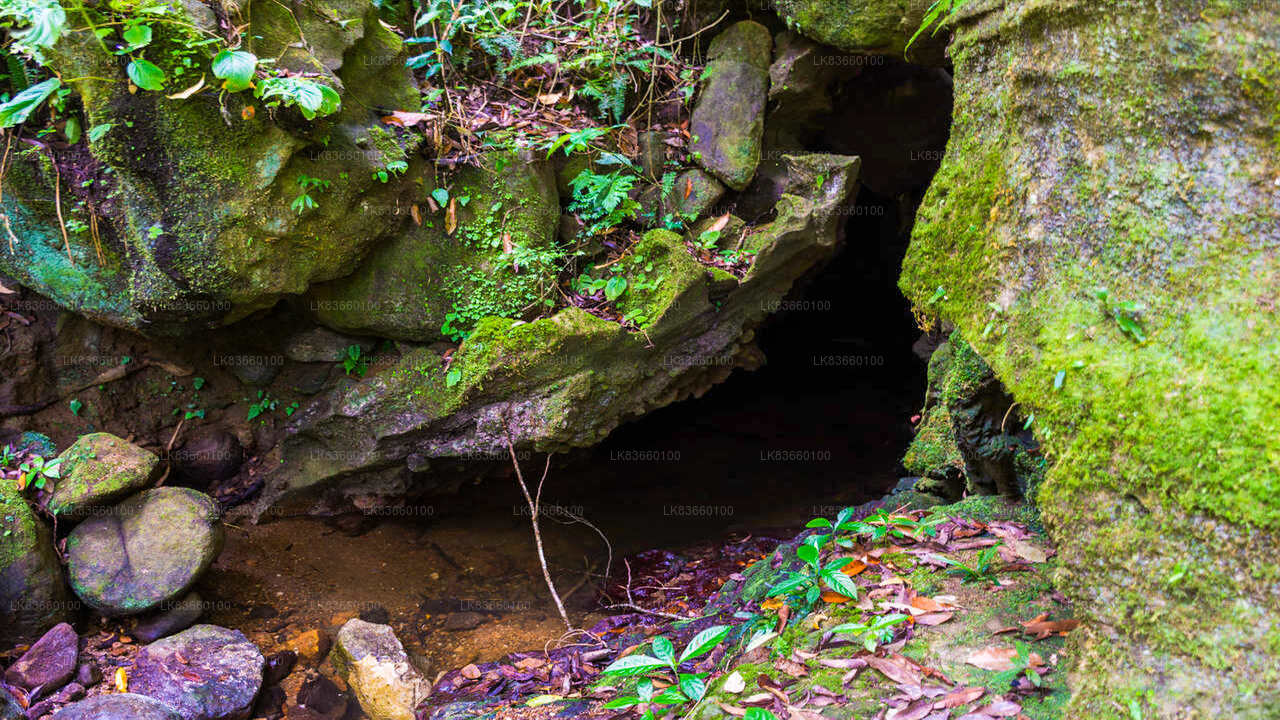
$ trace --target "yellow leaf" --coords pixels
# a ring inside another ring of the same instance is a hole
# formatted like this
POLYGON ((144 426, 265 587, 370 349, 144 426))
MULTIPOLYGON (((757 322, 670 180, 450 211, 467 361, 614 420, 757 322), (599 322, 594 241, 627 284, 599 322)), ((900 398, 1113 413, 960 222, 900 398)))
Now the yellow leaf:
POLYGON ((205 86, 205 76, 202 74, 201 78, 192 86, 180 92, 165 96, 169 99, 186 99, 198 92, 205 86))
POLYGON ((456 206, 457 208, 456 198, 450 198, 446 211, 445 220, 445 230, 448 235, 452 235, 457 227, 456 206))
POLYGON ((120 693, 128 693, 128 678, 126 670, 124 667, 119 667, 116 671, 114 679, 116 691, 120 693))

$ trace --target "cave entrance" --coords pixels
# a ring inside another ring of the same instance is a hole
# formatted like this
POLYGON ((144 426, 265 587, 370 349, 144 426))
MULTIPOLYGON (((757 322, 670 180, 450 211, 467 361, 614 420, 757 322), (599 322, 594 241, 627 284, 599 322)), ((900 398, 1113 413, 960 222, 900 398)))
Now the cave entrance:
MULTIPOLYGON (((844 243, 837 254, 802 280, 756 333, 768 364, 752 372, 739 371, 700 398, 679 402, 625 425, 596 447, 556 459, 544 490, 542 532, 552 573, 574 617, 586 628, 600 620, 605 567, 610 559, 615 583, 628 560, 637 574, 680 573, 690 562, 744 564, 764 555, 811 517, 882 497, 904 474, 900 464, 926 393, 925 361, 915 351, 921 335, 896 284, 915 212, 940 159, 949 132, 950 82, 946 72, 877 58, 850 59, 830 51, 819 100, 800 109, 780 104, 769 115, 765 163, 797 151, 835 152, 863 157, 859 192, 844 208, 844 243), (608 538, 611 546, 571 516, 584 516, 608 538)), ((509 652, 538 648, 564 631, 539 572, 522 495, 513 479, 494 477, 426 506, 423 515, 338 518, 317 534, 315 519, 284 519, 261 525, 250 543, 233 540, 207 582, 210 593, 238 596, 237 609, 213 614, 215 623, 277 631, 277 610, 297 627, 334 625, 353 609, 394 627, 411 652, 429 658, 432 671, 500 658, 509 652)), ((536 454, 523 459, 526 478, 536 485, 544 458, 536 454)), ((750 213, 752 189, 736 199, 744 217, 750 213)))

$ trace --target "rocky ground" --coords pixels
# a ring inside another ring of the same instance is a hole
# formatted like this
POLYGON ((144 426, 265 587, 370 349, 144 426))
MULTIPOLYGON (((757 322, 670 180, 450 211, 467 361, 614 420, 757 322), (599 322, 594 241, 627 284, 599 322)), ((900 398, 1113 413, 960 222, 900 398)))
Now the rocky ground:
MULTIPOLYGON (((297 529, 284 520, 252 543, 225 539, 248 531, 222 522, 222 508, 197 490, 162 485, 155 456, 111 434, 86 435, 62 453, 43 461, 35 445, 18 449, 6 502, 6 535, 30 538, 5 560, 3 592, 16 613, 7 618, 3 718, 199 718, 403 718, 613 716, 629 713, 617 704, 637 686, 635 673, 614 674, 609 667, 660 651, 661 636, 683 643, 712 626, 724 632, 703 655, 680 669, 698 676, 676 708, 686 716, 711 717, 767 710, 775 717, 862 717, 909 718, 1056 717, 1062 698, 1061 637, 1076 624, 1049 579, 1053 555, 1031 510, 990 498, 916 511, 937 501, 908 491, 846 512, 840 530, 824 536, 822 526, 787 541, 749 536, 674 552, 655 550, 620 558, 604 582, 562 587, 581 629, 567 634, 545 601, 519 603, 515 598, 546 598, 534 573, 498 573, 482 547, 471 547, 462 567, 437 540, 412 544, 374 568, 357 556, 323 555, 327 544, 310 528, 314 548, 295 548, 297 529), (803 566, 809 550, 820 567, 835 561, 843 578, 782 596, 770 592, 803 566), (395 583, 440 576, 433 566, 463 576, 474 571, 489 584, 446 579, 413 607, 380 604, 404 598, 395 583), (269 583, 235 581, 260 565, 285 570, 290 590, 269 593, 269 583), (489 599, 464 608, 460 599, 445 600, 450 584, 489 599)), ((376 549, 378 529, 334 526, 328 532, 376 549)), ((643 668, 659 691, 670 681, 659 668, 643 668)))

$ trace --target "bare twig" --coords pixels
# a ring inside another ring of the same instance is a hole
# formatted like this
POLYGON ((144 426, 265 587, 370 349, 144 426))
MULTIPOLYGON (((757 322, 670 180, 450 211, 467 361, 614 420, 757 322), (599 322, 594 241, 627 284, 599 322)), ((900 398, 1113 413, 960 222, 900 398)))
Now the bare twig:
POLYGON ((567 629, 572 633, 575 629, 568 617, 562 600, 556 589, 547 564, 539 523, 540 500, 542 489, 549 472, 552 454, 548 453, 543 474, 538 484, 536 496, 531 495, 521 469, 514 447, 509 428, 507 428, 507 444, 516 474, 517 480, 531 513, 531 523, 537 552, 543 576, 560 615, 567 629))
POLYGON ((632 575, 629 561, 623 560, 627 570, 627 582, 625 587, 625 591, 627 596, 627 602, 623 603, 617 603, 606 606, 606 609, 627 609, 642 613, 675 620, 687 620, 691 619, 688 617, 645 608, 635 603, 632 594, 631 586, 632 582, 632 575))

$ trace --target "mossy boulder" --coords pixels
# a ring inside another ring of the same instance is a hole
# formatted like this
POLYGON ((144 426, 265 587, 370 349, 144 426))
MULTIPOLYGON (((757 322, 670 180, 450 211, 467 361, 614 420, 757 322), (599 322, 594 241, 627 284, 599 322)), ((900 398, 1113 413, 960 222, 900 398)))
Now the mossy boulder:
POLYGON ((37 640, 46 630, 69 618, 70 603, 57 554, 54 549, 52 532, 37 516, 25 499, 12 486, 9 481, 0 482, 0 648, 37 640))
POLYGON ((75 443, 61 454, 60 477, 45 507, 62 520, 74 523, 128 496, 145 489, 152 481, 160 459, 156 455, 123 439, 107 433, 94 433, 79 437, 75 443))
POLYGON ((257 52, 280 47, 280 66, 302 69, 339 92, 343 102, 338 113, 307 122, 295 108, 270 109, 248 92, 222 94, 213 82, 184 100, 167 98, 209 74, 210 48, 187 52, 183 23, 200 24, 199 3, 177 5, 175 21, 158 25, 148 56, 171 78, 164 92, 130 91, 124 59, 108 53, 85 31, 65 36, 49 55, 52 68, 66 79, 83 105, 86 126, 110 128, 54 155, 32 151, 15 152, 2 198, 21 252, 0 255, 0 270, 68 309, 104 323, 156 335, 190 334, 210 325, 231 322, 319 282, 347 274, 376 240, 399 231, 408 217, 398 206, 402 180, 391 171, 388 183, 374 177, 391 163, 403 162, 422 140, 418 133, 384 125, 374 107, 417 109, 418 95, 403 61, 406 54, 398 37, 378 21, 375 7, 360 0, 342 0, 287 9, 277 3, 258 0, 228 7, 228 22, 249 21, 257 52), (314 210, 290 207, 303 192, 313 197, 314 210), (311 177, 328 184, 305 191, 299 183, 311 177))
POLYGON ((944 51, 948 33, 928 30, 920 35, 908 52, 907 43, 920 27, 933 0, 868 0, 852 3, 847 0, 773 0, 773 7, 791 29, 820 42, 850 53, 904 56, 915 63, 939 65, 945 62, 944 51))
POLYGON ((708 50, 708 62, 697 101, 691 117, 692 148, 696 162, 731 188, 742 191, 750 183, 760 159, 765 107, 769 88, 769 67, 772 49, 772 39, 766 27, 752 21, 742 21, 731 26, 713 39, 708 50))
POLYGON ((561 258, 553 245, 561 211, 550 164, 501 152, 485 155, 481 167, 465 167, 451 177, 431 180, 445 184, 449 196, 438 212, 430 213, 425 202, 421 206, 421 222, 381 244, 349 276, 313 287, 307 302, 319 321, 337 330, 419 342, 446 339, 442 329, 449 320, 451 329, 469 330, 482 316, 518 318, 536 308, 552 293, 561 258), (450 204, 457 223, 456 229, 449 227, 450 204))
POLYGON ((953 132, 943 164, 920 209, 900 285, 926 318, 938 313, 957 327, 1017 401, 1051 462, 1037 501, 1061 554, 1060 587, 1084 616, 1084 628, 1071 637, 1078 660, 1068 716, 1099 718, 1222 716, 1262 719, 1280 700, 1280 500, 1274 480, 1280 473, 1280 385, 1260 380, 1280 373, 1280 326, 1275 316, 1280 219, 1276 182, 1280 170, 1280 6, 1251 2, 1087 2, 971 2, 953 22, 956 102, 953 132))
POLYGON ((1034 498, 1045 464, 1031 433, 1023 429, 1024 421, 992 370, 957 333, 940 345, 930 357, 926 403, 916 435, 903 459, 905 469, 921 478, 914 489, 957 500, 962 494, 1024 496, 1034 498))
POLYGON ((408 348, 394 366, 321 397, 295 415, 278 450, 268 458, 270 477, 256 509, 277 513, 321 511, 326 507, 367 507, 411 495, 453 488, 493 472, 505 456, 508 437, 522 449, 559 450, 593 445, 628 419, 683 398, 701 394, 739 368, 755 368, 762 359, 752 335, 771 307, 807 271, 831 257, 839 242, 841 218, 837 210, 856 190, 857 157, 815 155, 790 158, 793 180, 785 185, 774 222, 744 229, 740 246, 756 258, 743 278, 697 263, 678 234, 652 231, 618 267, 631 288, 617 301, 617 309, 642 320, 643 334, 573 306, 532 322, 487 316, 446 362, 436 348, 408 348), (498 458, 492 463, 476 462, 477 456, 498 458))
POLYGON ((187 488, 162 487, 136 495, 112 509, 110 513, 93 517, 79 524, 67 538, 68 570, 72 588, 85 603, 108 616, 136 615, 156 608, 185 594, 217 557, 223 542, 223 531, 216 503, 206 495, 187 488))

